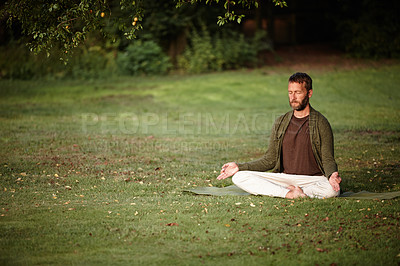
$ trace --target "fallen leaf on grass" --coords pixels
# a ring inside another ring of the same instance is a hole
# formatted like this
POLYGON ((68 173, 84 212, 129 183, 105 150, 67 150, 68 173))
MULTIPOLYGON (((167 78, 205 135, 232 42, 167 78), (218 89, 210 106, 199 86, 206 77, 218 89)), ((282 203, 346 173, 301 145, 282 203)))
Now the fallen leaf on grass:
POLYGON ((343 228, 340 226, 337 232, 336 231, 337 234, 343 231, 343 228))
POLYGON ((177 226, 180 224, 174 223, 170 223, 166 224, 166 226, 177 226))

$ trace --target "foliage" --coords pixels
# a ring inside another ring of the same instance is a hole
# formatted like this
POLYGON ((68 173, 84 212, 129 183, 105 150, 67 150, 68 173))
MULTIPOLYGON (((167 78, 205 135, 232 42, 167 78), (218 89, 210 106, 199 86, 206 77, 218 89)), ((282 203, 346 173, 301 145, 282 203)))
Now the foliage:
POLYGON ((200 6, 185 5, 180 8, 175 8, 176 4, 175 0, 167 0, 163 1, 153 0, 148 0, 143 2, 143 6, 144 10, 143 14, 145 19, 142 21, 143 29, 138 36, 139 39, 149 40, 153 40, 159 44, 164 50, 168 49, 170 42, 185 31, 193 20, 200 19, 203 14, 204 16, 204 8, 200 6))
POLYGON ((172 65, 171 65, 169 57, 164 54, 159 46, 153 41, 137 41, 127 47, 123 52, 119 53, 117 60, 117 63, 120 69, 123 74, 133 75, 148 74, 153 75, 166 74, 172 65))
POLYGON ((62 61, 59 60, 60 54, 57 49, 53 49, 49 57, 43 54, 35 55, 29 52, 25 45, 14 43, 0 48, 0 79, 19 79, 23 80, 38 79, 44 78, 45 79, 66 78, 71 79, 76 78, 80 79, 87 78, 92 78, 109 77, 117 74, 117 67, 115 61, 117 52, 114 47, 90 46, 83 46, 76 48, 71 52, 74 56, 69 59, 69 63, 65 65, 62 61))
POLYGON ((118 16, 129 18, 131 24, 129 27, 121 21, 121 17, 115 17, 112 8, 116 1, 112 1, 111 5, 104 1, 93 0, 77 1, 67 1, 59 0, 50 2, 45 0, 32 1, 30 0, 8 0, 2 10, 2 14, 8 17, 9 25, 15 22, 20 24, 23 32, 29 38, 28 43, 30 49, 36 53, 43 51, 49 52, 54 47, 58 47, 67 53, 85 41, 89 33, 96 31, 100 31, 106 34, 105 28, 108 24, 112 24, 124 31, 127 38, 134 38, 137 30, 141 29, 140 21, 142 12, 140 0, 134 1, 120 0, 119 7, 124 13, 116 12, 118 16))
POLYGON ((54 75, 58 72, 62 70, 64 67, 57 58, 57 62, 55 63, 52 61, 56 58, 52 57, 47 57, 43 55, 33 56, 25 46, 15 42, 14 42, 7 46, 0 47, 0 79, 21 79, 25 80, 37 78, 41 78, 50 75, 54 75))
MULTIPOLYGON (((0 261, 2 265, 183 265, 359 265, 397 265, 399 261, 400 214, 399 209, 400 200, 306 199, 291 200, 259 196, 232 196, 218 197, 196 196, 182 191, 188 188, 207 186, 228 186, 231 180, 219 181, 215 179, 222 164, 228 160, 247 161, 262 155, 267 145, 269 128, 276 116, 288 110, 286 87, 289 67, 249 71, 238 71, 192 76, 143 77, 82 81, 0 81, 0 144, 0 261)), ((315 68, 310 70, 315 90, 311 102, 331 121, 335 136, 336 157, 342 174, 344 191, 387 191, 400 190, 399 177, 400 140, 399 115, 400 110, 399 65, 366 67, 354 68, 325 72, 315 68)))
POLYGON ((100 78, 105 77, 109 78, 117 74, 118 69, 116 63, 116 57, 117 51, 113 49, 108 50, 100 46, 91 46, 87 48, 85 47, 74 50, 74 55, 66 66, 65 71, 64 77, 73 78, 83 79, 100 78))
POLYGON ((186 48, 184 54, 180 56, 178 64, 179 68, 190 73, 201 73, 211 71, 219 71, 229 69, 236 69, 248 66, 254 66, 257 62, 259 52, 265 50, 271 50, 265 31, 260 31, 252 38, 245 38, 244 35, 233 31, 225 32, 227 31, 217 32, 212 38, 206 27, 203 26, 200 33, 195 30, 191 33, 190 40, 190 46, 186 48))
MULTIPOLYGON (((258 8, 258 1, 256 0, 239 0, 235 1, 229 0, 205 0, 206 4, 211 4, 214 2, 218 4, 220 2, 224 3, 224 7, 226 11, 224 15, 225 16, 218 16, 218 19, 217 24, 220 26, 232 21, 237 21, 237 23, 241 23, 242 19, 246 16, 242 14, 240 15, 236 14, 234 10, 232 10, 236 5, 240 6, 243 8, 251 9, 252 8, 258 8)), ((191 1, 183 0, 178 0, 177 3, 177 7, 181 6, 186 3, 190 2, 191 4, 199 2, 201 2, 201 0, 189 0, 191 1)), ((272 0, 272 2, 277 6, 284 7, 288 6, 285 0, 272 0)))
POLYGON ((213 69, 216 57, 213 51, 213 45, 208 31, 204 27, 201 36, 195 29, 192 33, 191 42, 193 46, 186 48, 184 54, 178 59, 179 63, 178 64, 180 68, 184 69, 190 73, 199 73, 207 71, 213 69))
POLYGON ((349 2, 345 2, 341 8, 342 12, 337 18, 338 31, 340 32, 341 44, 347 52, 357 57, 376 58, 400 58, 400 19, 398 15, 399 5, 398 1, 394 0, 388 1, 377 1, 361 0, 363 1, 349 2))
MULTIPOLYGON (((95 0, 73 1, 57 0, 53 1, 41 0, 34 1, 28 0, 8 0, 0 11, 1 17, 8 17, 8 24, 16 23, 20 24, 23 32, 28 38, 28 42, 30 49, 36 53, 43 51, 50 52, 53 47, 60 48, 66 53, 83 43, 90 32, 99 31, 109 38, 114 39, 116 35, 110 34, 107 28, 116 28, 123 32, 125 36, 129 39, 135 38, 138 31, 142 29, 142 23, 145 13, 143 0, 137 0, 133 1, 123 0, 101 1, 95 0)), ((235 14, 233 10, 230 10, 231 6, 237 5, 235 1, 226 0, 224 7, 227 11, 224 17, 218 17, 218 24, 221 25, 229 21, 235 20, 240 23, 243 16, 235 14)), ((237 4, 249 8, 257 7, 257 1, 253 0, 238 0, 237 4)), ((287 3, 283 0, 272 0, 276 5, 285 6, 287 3)), ((177 2, 177 6, 181 6, 188 1, 181 0, 177 2)), ((205 3, 220 2, 207 0, 205 3)), ((199 1, 196 0, 189 3, 193 4, 199 1)), ((168 8, 173 8, 167 3, 168 8)), ((180 24, 179 18, 176 23, 180 24)))
MULTIPOLYGON (((139 75, 143 74, 156 75, 166 74, 173 67, 169 58, 154 41, 138 40, 126 47, 121 52, 117 48, 118 44, 105 44, 92 37, 86 41, 86 45, 73 49, 71 57, 66 65, 59 61, 59 54, 56 49, 48 58, 44 54, 35 55, 30 53, 26 47, 19 45, 1 46, 3 59, 0 64, 0 77, 4 79, 36 79, 41 78, 52 79, 56 78, 85 79, 109 77, 115 75, 139 75)), ((190 73, 200 73, 210 71, 219 71, 227 69, 237 69, 243 67, 251 67, 257 65, 257 54, 262 50, 271 49, 264 31, 257 33, 254 38, 249 39, 234 31, 214 33, 215 37, 211 38, 209 31, 204 27, 200 33, 193 31, 191 45, 179 59, 179 66, 181 70, 190 73)))

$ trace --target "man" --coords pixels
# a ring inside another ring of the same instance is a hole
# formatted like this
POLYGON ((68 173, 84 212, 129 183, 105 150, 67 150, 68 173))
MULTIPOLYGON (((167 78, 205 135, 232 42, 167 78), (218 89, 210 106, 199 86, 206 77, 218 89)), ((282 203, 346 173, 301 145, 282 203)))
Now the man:
POLYGON ((311 77, 305 73, 295 73, 290 77, 288 86, 289 104, 293 110, 279 117, 274 123, 268 149, 262 158, 246 163, 239 163, 231 162, 224 164, 217 179, 221 180, 232 176, 233 183, 249 193, 257 195, 266 195, 293 199, 300 197, 325 198, 334 197, 339 194, 341 180, 334 157, 333 133, 328 120, 321 114, 310 106, 309 101, 313 93, 311 77), (265 172, 271 170, 273 172, 265 172))

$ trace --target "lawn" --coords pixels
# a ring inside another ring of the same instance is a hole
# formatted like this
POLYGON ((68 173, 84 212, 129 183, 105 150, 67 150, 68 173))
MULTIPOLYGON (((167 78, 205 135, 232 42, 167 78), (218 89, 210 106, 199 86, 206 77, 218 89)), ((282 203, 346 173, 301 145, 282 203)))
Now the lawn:
MULTIPOLYGON (((382 200, 360 200, 348 198, 291 200, 258 196, 197 196, 183 190, 194 187, 231 185, 231 180, 216 181, 220 167, 227 161, 249 161, 262 155, 268 145, 268 135, 275 118, 289 109, 287 97, 287 80, 292 71, 267 68, 189 76, 143 77, 88 81, 0 81, 0 164, 0 265, 71 264, 94 265, 202 265, 398 265, 400 261, 400 199, 382 200)), ((311 105, 329 118, 335 134, 335 154, 343 180, 342 191, 366 191, 376 192, 399 191, 400 161, 400 64, 391 64, 329 71, 309 70, 315 84, 311 105)))

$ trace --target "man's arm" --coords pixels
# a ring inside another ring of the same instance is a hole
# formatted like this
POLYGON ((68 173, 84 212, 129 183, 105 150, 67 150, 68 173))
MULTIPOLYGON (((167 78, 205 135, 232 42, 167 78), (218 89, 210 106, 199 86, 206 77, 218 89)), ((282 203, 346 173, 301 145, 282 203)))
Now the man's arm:
POLYGON ((320 121, 319 128, 320 139, 321 143, 320 146, 320 150, 321 152, 320 157, 322 161, 322 166, 324 170, 324 174, 329 178, 334 172, 338 172, 338 170, 336 162, 334 158, 334 138, 333 134, 332 129, 328 121, 324 116, 320 121))
POLYGON ((260 159, 249 162, 237 164, 233 162, 226 163, 222 167, 221 172, 217 179, 220 180, 233 176, 236 172, 245 170, 256 171, 261 171, 261 172, 270 170, 276 167, 279 159, 278 155, 279 151, 279 144, 281 140, 280 138, 282 134, 280 129, 282 128, 282 121, 285 121, 285 127, 290 120, 292 112, 289 112, 277 118, 272 128, 271 133, 269 140, 269 145, 267 150, 265 154, 260 159))
POLYGON ((321 133, 321 145, 322 161, 325 172, 329 179, 329 182, 335 191, 339 191, 340 189, 341 178, 339 175, 337 165, 334 158, 334 142, 333 133, 329 122, 325 119, 325 125, 322 129, 320 133, 321 133))
POLYGON ((248 162, 244 163, 239 163, 238 166, 240 171, 244 170, 265 172, 274 169, 278 169, 280 165, 279 159, 280 146, 284 133, 290 121, 293 112, 289 112, 281 116, 276 119, 273 125, 269 139, 268 149, 267 150, 262 157, 253 161, 248 162))

